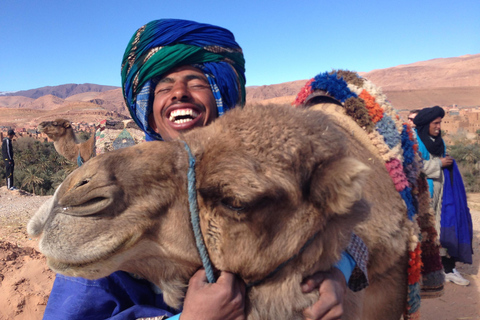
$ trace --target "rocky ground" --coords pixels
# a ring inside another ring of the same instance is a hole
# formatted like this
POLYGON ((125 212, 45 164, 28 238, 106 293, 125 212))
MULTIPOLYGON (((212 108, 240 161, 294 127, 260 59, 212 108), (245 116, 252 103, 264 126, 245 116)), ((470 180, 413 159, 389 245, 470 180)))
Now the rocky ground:
MULTIPOLYGON (((54 273, 48 269, 44 258, 38 251, 37 240, 26 235, 26 225, 29 219, 40 205, 50 197, 34 196, 22 191, 9 191, 3 186, 0 190, 0 320, 38 320, 42 317, 54 279, 54 273)), ((422 301, 421 314, 421 320, 453 320, 480 319, 480 280, 479 275, 480 253, 480 194, 470 194, 468 198, 472 216, 474 232, 474 261, 472 265, 459 265, 458 269, 471 283, 468 287, 461 287, 448 282, 445 287, 445 294, 441 297, 422 301)))

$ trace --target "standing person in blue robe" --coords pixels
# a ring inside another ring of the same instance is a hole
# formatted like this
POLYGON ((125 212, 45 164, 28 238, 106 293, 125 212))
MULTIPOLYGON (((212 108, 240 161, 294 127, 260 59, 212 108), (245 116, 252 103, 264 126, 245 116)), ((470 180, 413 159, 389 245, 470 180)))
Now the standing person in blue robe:
MULTIPOLYGON (((446 280, 462 286, 468 285, 469 281, 462 276, 455 267, 456 261, 471 263, 471 239, 470 243, 470 260, 463 255, 459 255, 458 240, 449 240, 453 237, 465 239, 471 231, 471 217, 469 227, 468 218, 469 214, 465 196, 463 196, 464 201, 458 201, 455 208, 453 191, 465 193, 460 174, 453 158, 446 153, 446 146, 441 134, 441 125, 445 112, 441 107, 436 106, 429 108, 425 108, 419 111, 413 120, 420 152, 423 159, 424 169, 428 181, 432 206, 435 213, 437 234, 440 234, 442 263, 444 267, 446 280), (452 187, 453 172, 455 172, 456 187, 452 187)), ((467 252, 468 241, 460 240, 462 247, 459 252, 467 252)), ((456 198, 462 198, 458 194, 456 198)))

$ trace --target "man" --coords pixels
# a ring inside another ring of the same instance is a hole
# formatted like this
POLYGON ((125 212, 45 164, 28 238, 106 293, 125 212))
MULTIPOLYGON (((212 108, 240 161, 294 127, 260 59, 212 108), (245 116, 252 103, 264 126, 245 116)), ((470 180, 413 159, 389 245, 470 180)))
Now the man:
POLYGON ((13 182, 14 166, 15 165, 13 157, 13 151, 12 140, 15 135, 14 129, 9 129, 7 133, 7 137, 4 138, 2 144, 2 154, 4 161, 6 169, 6 184, 8 190, 18 190, 14 186, 13 182))
POLYGON ((420 110, 418 109, 414 109, 409 112, 408 118, 408 122, 412 128, 415 128, 414 119, 420 110))
MULTIPOLYGON (((441 240, 445 236, 441 233, 442 201, 444 198, 444 190, 445 178, 443 169, 451 167, 454 162, 453 158, 446 154, 446 147, 441 135, 441 126, 442 120, 445 115, 445 111, 439 106, 421 109, 413 120, 416 127, 417 139, 421 156, 424 164, 423 171, 426 174, 432 200, 432 206, 434 210, 436 219, 435 225, 441 240)), ((443 247, 440 253, 446 276, 445 279, 456 284, 466 286, 470 282, 462 276, 455 268, 455 258, 450 256, 445 248, 445 243, 441 242, 443 247)))
MULTIPOLYGON (((233 107, 245 104, 245 91, 244 60, 242 51, 231 32, 220 27, 184 20, 167 19, 153 21, 142 27, 135 33, 127 47, 122 64, 122 86, 126 103, 132 117, 145 133, 147 141, 176 139, 181 133, 196 127, 206 126, 233 107)), ((244 306, 245 284, 231 273, 222 271, 216 283, 208 283, 204 269, 196 272, 191 278, 181 314, 167 307, 161 298, 161 294, 157 294, 144 283, 123 272, 117 272, 106 278, 94 281, 58 276, 55 282, 46 312, 53 317, 58 315, 62 307, 70 308, 72 300, 85 317, 94 308, 105 318, 110 312, 109 319, 123 319, 126 315, 137 318, 167 316, 171 319, 245 319, 244 306), (84 293, 96 289, 96 294, 84 293), (107 304, 117 306, 107 308, 107 304), (120 304, 120 300, 129 302, 120 304)), ((310 292, 316 288, 320 291, 320 300, 305 312, 308 319, 339 319, 342 313, 342 303, 347 281, 356 262, 345 252, 344 257, 338 265, 343 271, 335 268, 330 272, 315 275, 301 284, 304 292, 310 292)), ((68 313, 69 319, 81 319, 77 310, 68 313)))

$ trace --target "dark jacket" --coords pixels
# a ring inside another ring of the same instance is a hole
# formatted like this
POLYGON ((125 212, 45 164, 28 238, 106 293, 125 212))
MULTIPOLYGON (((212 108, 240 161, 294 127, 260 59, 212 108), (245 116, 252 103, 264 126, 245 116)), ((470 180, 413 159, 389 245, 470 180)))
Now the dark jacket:
POLYGON ((9 138, 7 137, 3 139, 2 146, 2 156, 4 161, 8 161, 13 162, 13 151, 12 140, 9 138))

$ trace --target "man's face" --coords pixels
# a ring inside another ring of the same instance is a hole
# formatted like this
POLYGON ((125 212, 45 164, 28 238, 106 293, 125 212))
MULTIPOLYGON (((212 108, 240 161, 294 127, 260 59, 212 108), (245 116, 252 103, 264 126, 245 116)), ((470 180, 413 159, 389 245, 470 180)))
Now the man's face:
POLYGON ((438 136, 440 134, 441 130, 441 125, 442 119, 443 118, 439 117, 430 123, 429 128, 429 134, 434 137, 438 136))
POLYGON ((414 124, 413 120, 417 114, 416 113, 412 113, 408 115, 408 121, 411 127, 414 128, 415 128, 415 124, 414 124))
POLYGON ((149 118, 149 123, 153 130, 161 135, 164 140, 168 141, 177 138, 181 132, 197 127, 206 126, 217 117, 217 109, 215 100, 206 76, 199 69, 189 66, 182 66, 171 70, 170 72, 164 75, 155 88, 154 94, 153 111, 149 118))

